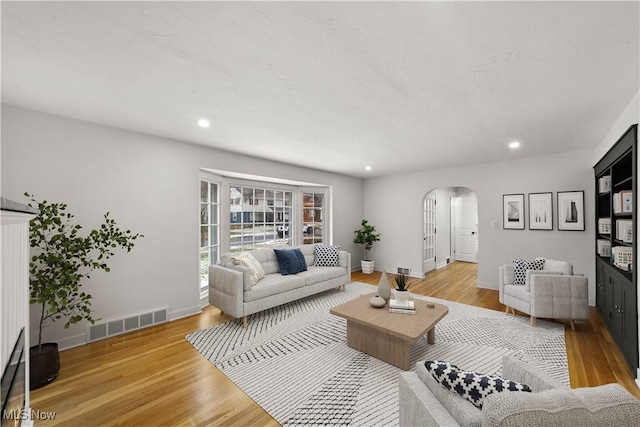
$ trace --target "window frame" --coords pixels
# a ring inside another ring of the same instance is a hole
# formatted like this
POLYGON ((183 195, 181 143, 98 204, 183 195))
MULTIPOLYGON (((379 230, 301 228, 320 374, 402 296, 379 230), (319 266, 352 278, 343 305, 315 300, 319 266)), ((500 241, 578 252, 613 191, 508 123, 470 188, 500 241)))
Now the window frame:
POLYGON ((203 276, 203 253, 207 253, 208 266, 219 262, 222 248, 221 235, 221 183, 217 180, 210 176, 205 174, 200 174, 199 181, 199 220, 198 220, 200 241, 199 246, 199 291, 202 296, 208 294, 208 270, 203 276), (202 187, 203 183, 207 183, 207 197, 206 201, 202 201, 202 187), (207 219, 206 224, 203 224, 203 205, 207 205, 207 219), (212 186, 216 187, 217 201, 211 200, 212 186), (207 228, 207 245, 203 245, 203 227, 207 228), (215 260, 212 259, 212 255, 215 251, 215 260), (207 280, 203 279, 205 275, 207 280))

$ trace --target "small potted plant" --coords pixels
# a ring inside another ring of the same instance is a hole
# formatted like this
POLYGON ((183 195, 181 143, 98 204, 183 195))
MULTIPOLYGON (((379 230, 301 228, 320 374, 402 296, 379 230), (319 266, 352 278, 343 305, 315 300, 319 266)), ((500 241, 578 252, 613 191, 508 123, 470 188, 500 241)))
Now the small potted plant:
POLYGON ((374 271, 375 261, 370 259, 369 258, 369 252, 372 248, 374 242, 380 241, 381 234, 377 233, 375 227, 368 224, 368 221, 363 219, 361 224, 361 228, 354 231, 355 235, 353 242, 357 244, 362 244, 364 251, 364 258, 361 262, 362 272, 368 274, 372 273, 374 271))
POLYGON ((134 241, 143 235, 133 233, 129 230, 122 231, 110 217, 108 211, 104 216, 104 221, 98 229, 91 230, 85 237, 79 235, 82 226, 72 223, 73 215, 66 211, 67 205, 62 203, 37 202, 29 193, 24 194, 30 198, 29 206, 38 208, 39 212, 30 222, 30 233, 29 237, 32 254, 29 265, 30 283, 30 303, 40 305, 38 344, 30 348, 30 388, 35 389, 48 384, 58 376, 60 364, 57 343, 42 343, 42 333, 45 321, 65 320, 64 329, 85 319, 92 324, 97 320, 92 317, 91 302, 92 297, 81 289, 81 279, 90 277, 89 273, 94 270, 111 271, 105 262, 113 255, 116 248, 125 249, 128 253, 134 246, 134 241))
POLYGON ((395 291, 394 293, 396 302, 400 304, 406 304, 408 301, 409 295, 408 291, 410 284, 406 275, 404 274, 400 274, 395 276, 394 280, 395 282, 395 291))

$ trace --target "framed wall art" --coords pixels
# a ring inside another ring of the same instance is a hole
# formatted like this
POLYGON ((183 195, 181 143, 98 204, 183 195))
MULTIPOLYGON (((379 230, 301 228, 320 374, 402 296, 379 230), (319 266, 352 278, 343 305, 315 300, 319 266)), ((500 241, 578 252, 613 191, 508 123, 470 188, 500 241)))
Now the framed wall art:
POLYGON ((553 230, 552 192, 545 192, 543 193, 528 193, 529 217, 529 230, 553 230))
POLYGON ((525 227, 524 194, 507 194, 503 196, 503 229, 514 229, 523 230, 525 227))
POLYGON ((558 226, 558 230, 583 231, 585 230, 584 214, 584 191, 566 191, 557 193, 557 204, 558 226))

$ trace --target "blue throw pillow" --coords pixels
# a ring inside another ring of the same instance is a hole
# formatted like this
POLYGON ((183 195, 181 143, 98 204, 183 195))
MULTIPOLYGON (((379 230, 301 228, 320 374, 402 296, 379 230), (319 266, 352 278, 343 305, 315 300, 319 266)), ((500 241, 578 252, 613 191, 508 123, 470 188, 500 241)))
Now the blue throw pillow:
POLYGON ((280 250, 274 249, 280 268, 280 274, 285 275, 295 274, 303 271, 307 271, 307 267, 304 256, 299 249, 285 250, 280 250))

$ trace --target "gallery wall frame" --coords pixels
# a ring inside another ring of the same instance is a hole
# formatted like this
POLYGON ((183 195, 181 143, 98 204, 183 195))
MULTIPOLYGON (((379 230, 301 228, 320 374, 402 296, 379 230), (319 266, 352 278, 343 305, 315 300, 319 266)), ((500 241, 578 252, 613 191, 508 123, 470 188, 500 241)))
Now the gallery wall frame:
POLYGON ((528 193, 529 219, 529 230, 553 230, 553 192, 543 192, 541 193, 528 193))
POLYGON ((521 230, 525 230, 525 216, 524 194, 503 194, 503 229, 521 230))
POLYGON ((584 191, 564 191, 562 192, 557 192, 557 206, 558 230, 575 231, 585 231, 584 210, 584 191))

